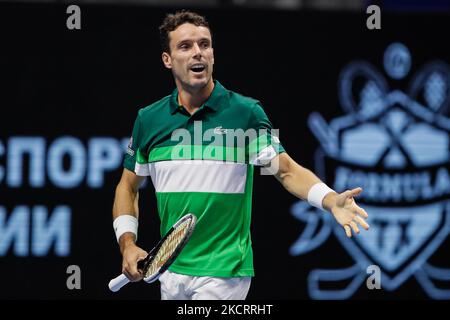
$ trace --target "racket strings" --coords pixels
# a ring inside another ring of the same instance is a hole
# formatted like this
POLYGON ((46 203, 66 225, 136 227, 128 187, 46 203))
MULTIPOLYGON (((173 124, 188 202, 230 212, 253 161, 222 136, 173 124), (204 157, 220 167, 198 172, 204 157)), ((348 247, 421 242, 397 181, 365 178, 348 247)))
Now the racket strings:
POLYGON ((146 275, 147 276, 154 274, 161 268, 172 255, 178 246, 182 241, 184 237, 189 229, 191 222, 190 220, 186 220, 177 227, 167 238, 161 246, 152 262, 147 270, 146 275))

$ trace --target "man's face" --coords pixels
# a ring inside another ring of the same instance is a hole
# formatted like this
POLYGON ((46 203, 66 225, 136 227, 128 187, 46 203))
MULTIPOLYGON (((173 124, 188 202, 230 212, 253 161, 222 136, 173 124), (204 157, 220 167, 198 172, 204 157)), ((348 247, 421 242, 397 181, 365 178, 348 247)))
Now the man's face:
POLYGON ((214 59, 212 44, 211 33, 207 27, 199 26, 188 23, 180 25, 177 29, 169 33, 170 41, 169 45, 171 50, 170 55, 167 51, 162 54, 162 58, 164 63, 167 68, 171 69, 176 81, 189 88, 195 90, 205 87, 212 78, 214 59))

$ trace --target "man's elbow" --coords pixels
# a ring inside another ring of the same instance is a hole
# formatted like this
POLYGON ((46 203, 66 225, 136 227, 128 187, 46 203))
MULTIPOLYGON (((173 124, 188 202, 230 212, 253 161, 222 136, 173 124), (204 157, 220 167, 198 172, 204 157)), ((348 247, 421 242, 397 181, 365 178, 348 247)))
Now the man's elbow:
POLYGON ((295 168, 296 163, 288 156, 283 154, 279 156, 277 160, 278 162, 278 167, 275 175, 279 181, 283 182, 284 181, 290 178, 294 174, 295 168))
POLYGON ((137 194, 138 192, 138 187, 134 188, 133 185, 121 180, 116 187, 115 192, 116 196, 120 194, 125 194, 123 193, 132 194, 137 194))

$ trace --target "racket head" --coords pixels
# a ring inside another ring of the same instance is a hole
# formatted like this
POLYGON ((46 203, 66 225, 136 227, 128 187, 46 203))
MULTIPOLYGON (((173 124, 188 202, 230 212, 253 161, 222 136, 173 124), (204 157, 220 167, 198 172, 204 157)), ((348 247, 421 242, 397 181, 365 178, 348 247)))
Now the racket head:
POLYGON ((197 220, 196 215, 189 213, 180 218, 171 228, 152 250, 151 250, 146 258, 140 262, 144 276, 144 281, 148 283, 156 281, 162 273, 166 271, 169 266, 173 263, 189 240, 195 228, 197 220))

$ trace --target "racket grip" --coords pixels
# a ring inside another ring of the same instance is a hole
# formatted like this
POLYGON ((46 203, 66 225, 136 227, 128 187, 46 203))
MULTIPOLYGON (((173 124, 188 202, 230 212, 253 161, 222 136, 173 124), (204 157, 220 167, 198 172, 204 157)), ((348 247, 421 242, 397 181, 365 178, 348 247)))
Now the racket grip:
POLYGON ((122 288, 125 285, 130 282, 128 278, 123 274, 122 274, 117 277, 111 280, 108 285, 110 290, 114 292, 116 292, 122 288))

